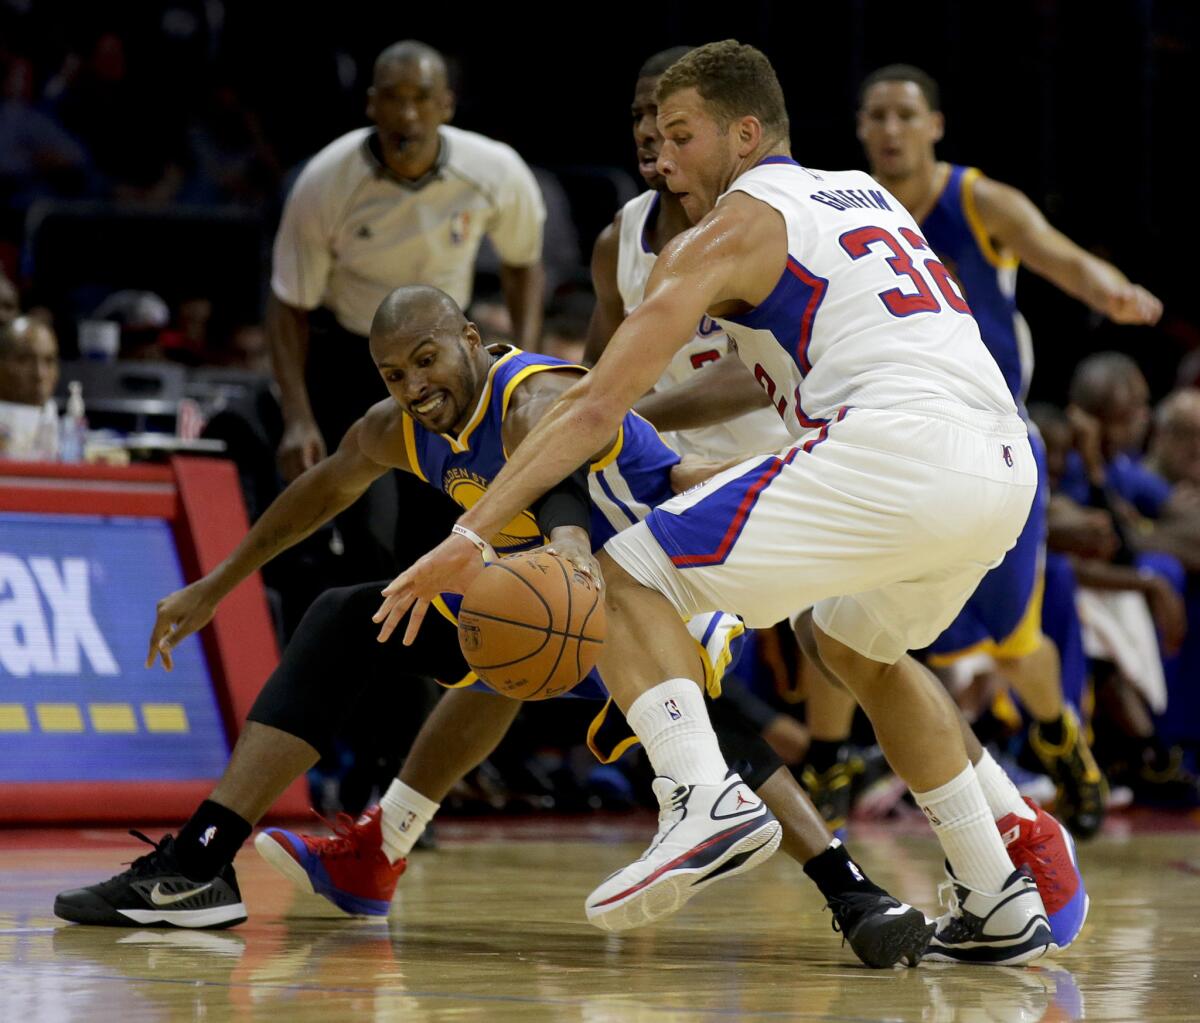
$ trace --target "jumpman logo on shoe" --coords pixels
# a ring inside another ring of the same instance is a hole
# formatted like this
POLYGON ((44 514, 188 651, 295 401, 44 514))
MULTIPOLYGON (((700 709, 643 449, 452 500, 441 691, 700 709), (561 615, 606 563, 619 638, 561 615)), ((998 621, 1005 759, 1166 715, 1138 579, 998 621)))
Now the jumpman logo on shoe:
POLYGON ((753 806, 756 804, 751 800, 747 799, 740 790, 736 794, 737 802, 735 806, 735 812, 741 809, 742 805, 749 806, 753 806))

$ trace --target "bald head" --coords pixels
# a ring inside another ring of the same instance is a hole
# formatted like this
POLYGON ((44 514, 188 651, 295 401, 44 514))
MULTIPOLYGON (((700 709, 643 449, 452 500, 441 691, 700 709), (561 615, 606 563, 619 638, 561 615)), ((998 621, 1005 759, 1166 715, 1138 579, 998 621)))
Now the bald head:
POLYGON ((477 332, 452 297, 433 287, 416 285, 397 288, 384 299, 375 315, 370 332, 370 352, 392 398, 422 426, 440 433, 460 430, 477 405, 492 361, 477 332))
POLYGON ((397 177, 415 181, 428 173, 437 161, 441 145, 439 128, 453 117, 454 96, 448 85, 446 64, 442 54, 423 43, 409 40, 393 44, 381 53, 375 63, 372 85, 368 90, 367 116, 378 128, 375 140, 384 164, 397 177))
POLYGON ((396 287, 381 303, 372 322, 370 335, 373 346, 377 337, 381 340, 398 336, 410 337, 444 331, 458 334, 469 324, 464 314, 453 298, 438 288, 422 285, 396 287))
POLYGON ((404 66, 414 66, 423 67, 430 76, 431 84, 444 89, 448 81, 447 70, 445 60, 441 53, 427 44, 414 40, 404 40, 391 45, 381 52, 376 59, 373 71, 373 79, 376 86, 391 70, 404 66))
POLYGON ((52 397, 58 381, 59 367, 57 338, 52 328, 41 320, 27 316, 22 316, 5 325, 0 325, 0 400, 30 405, 42 405, 52 397))

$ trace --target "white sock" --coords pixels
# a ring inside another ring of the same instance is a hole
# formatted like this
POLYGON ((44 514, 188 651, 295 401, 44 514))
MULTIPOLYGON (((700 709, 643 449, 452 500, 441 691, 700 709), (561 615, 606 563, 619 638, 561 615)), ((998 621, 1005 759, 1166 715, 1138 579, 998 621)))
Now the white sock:
POLYGON ((381 826, 384 852, 391 864, 408 855, 425 828, 440 808, 440 804, 432 801, 398 779, 394 779, 381 800, 382 813, 381 826))
POLYGON ((1036 819, 1036 813, 1025 803, 1015 785, 987 750, 985 749, 979 762, 973 766, 990 811, 996 821, 1010 814, 1014 814, 1023 819, 1030 820, 1036 819))
POLYGON ((698 685, 690 679, 676 678, 661 683, 637 697, 626 716, 628 723, 641 740, 656 774, 683 784, 718 784, 724 779, 728 769, 709 718, 704 697, 698 685))
POLYGON ((972 887, 990 893, 998 893, 1015 868, 1007 854, 973 768, 969 764, 960 774, 945 784, 929 792, 912 794, 931 823, 956 876, 972 887))

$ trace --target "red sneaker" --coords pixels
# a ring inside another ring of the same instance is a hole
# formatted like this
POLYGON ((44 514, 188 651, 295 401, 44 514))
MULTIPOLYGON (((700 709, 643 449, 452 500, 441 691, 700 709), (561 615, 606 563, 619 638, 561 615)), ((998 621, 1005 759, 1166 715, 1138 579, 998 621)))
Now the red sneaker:
POLYGON ((278 828, 267 828, 256 836, 255 847, 267 862, 301 888, 322 895, 348 914, 386 916, 397 883, 408 863, 404 857, 390 864, 382 848, 381 806, 370 807, 357 821, 340 812, 332 826, 333 837, 317 837, 299 834, 278 828))
POLYGON ((1087 917, 1089 901, 1077 863, 1074 841, 1065 826, 1027 797, 1024 802, 1038 814, 1032 821, 1010 814, 996 822, 1013 864, 1034 879, 1044 904, 1055 943, 1061 950, 1067 948, 1079 934, 1087 917))

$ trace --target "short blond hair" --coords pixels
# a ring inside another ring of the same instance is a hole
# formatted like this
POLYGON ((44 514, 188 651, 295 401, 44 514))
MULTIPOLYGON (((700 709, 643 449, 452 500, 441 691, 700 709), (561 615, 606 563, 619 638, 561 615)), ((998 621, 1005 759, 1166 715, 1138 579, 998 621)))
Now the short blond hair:
POLYGON ((766 134, 773 139, 786 138, 789 131, 789 122, 781 86, 770 62, 759 49, 730 38, 693 49, 673 63, 661 76, 656 90, 660 107, 667 96, 694 86, 722 125, 726 126, 739 117, 754 116, 762 125, 766 134))

